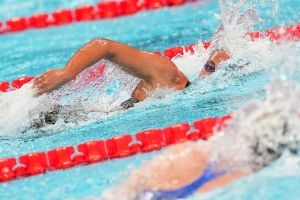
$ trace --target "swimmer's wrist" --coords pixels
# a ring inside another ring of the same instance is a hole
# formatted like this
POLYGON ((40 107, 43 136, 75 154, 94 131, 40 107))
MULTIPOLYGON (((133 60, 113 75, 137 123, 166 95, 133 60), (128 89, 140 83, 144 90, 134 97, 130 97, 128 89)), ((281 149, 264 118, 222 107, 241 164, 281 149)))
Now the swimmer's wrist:
POLYGON ((66 68, 62 68, 63 74, 62 72, 62 76, 63 80, 67 81, 71 81, 76 75, 77 74, 74 74, 69 70, 66 68))

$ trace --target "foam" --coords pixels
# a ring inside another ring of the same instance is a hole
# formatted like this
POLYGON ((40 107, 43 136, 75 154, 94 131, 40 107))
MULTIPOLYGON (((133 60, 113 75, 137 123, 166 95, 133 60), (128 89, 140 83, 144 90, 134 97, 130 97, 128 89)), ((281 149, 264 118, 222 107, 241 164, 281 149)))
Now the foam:
MULTIPOLYGON (((228 35, 232 40, 232 37, 236 37, 235 41, 241 42, 241 44, 232 43, 229 47, 232 53, 232 58, 231 62, 243 59, 249 61, 245 69, 249 71, 253 70, 264 69, 269 75, 271 81, 265 88, 265 98, 261 100, 251 100, 235 113, 235 119, 231 125, 211 141, 212 148, 216 149, 215 155, 217 160, 221 160, 232 168, 242 168, 247 171, 255 171, 263 167, 268 165, 279 157, 286 151, 297 152, 300 147, 300 136, 298 133, 300 129, 299 120, 299 115, 300 111, 299 107, 300 87, 299 80, 295 79, 294 75, 299 72, 298 66, 300 65, 300 47, 299 43, 293 42, 284 42, 281 44, 273 43, 267 40, 259 40, 255 42, 251 42, 240 35, 240 28, 244 29, 244 23, 239 24, 233 23, 240 27, 236 29, 224 29, 230 33, 224 34, 225 40, 228 35)), ((240 9, 239 5, 245 6, 246 1, 239 1, 239 3, 228 10, 231 10, 240 9)), ((222 10, 226 10, 226 6, 220 2, 222 10)), ((225 62, 223 68, 225 67, 231 64, 225 62)), ((247 32, 250 28, 246 26, 247 32)), ((246 25, 250 23, 246 21, 246 25)))
POLYGON ((45 131, 51 131, 51 127, 55 132, 55 129, 61 130, 62 127, 68 128, 93 122, 105 118, 114 114, 121 110, 120 106, 121 102, 129 98, 131 93, 131 92, 137 83, 138 79, 128 75, 116 66, 104 60, 97 63, 87 70, 82 72, 77 78, 76 81, 72 81, 59 89, 48 94, 43 95, 37 98, 33 97, 34 92, 31 83, 25 85, 21 89, 6 93, 0 93, 0 127, 2 136, 16 136, 27 131, 31 125, 35 120, 39 120, 39 113, 51 110, 55 105, 59 105, 63 106, 62 113, 74 113, 73 115, 65 116, 71 118, 67 120, 75 123, 64 124, 64 119, 59 120, 53 127, 53 125, 46 127, 45 131), (90 75, 92 71, 97 71, 98 65, 106 64, 107 66, 102 77, 91 78, 90 75), (82 117, 83 114, 87 117, 82 117))
POLYGON ((47 99, 45 94, 37 98, 33 97, 34 92, 31 84, 26 84, 21 89, 17 90, 7 93, 0 93, 0 117, 1 115, 0 123, 0 127, 2 135, 0 136, 7 135, 5 136, 14 135, 21 130, 27 125, 29 117, 31 111, 35 110, 41 106, 39 105, 45 105, 40 109, 46 109, 47 105, 47 99))

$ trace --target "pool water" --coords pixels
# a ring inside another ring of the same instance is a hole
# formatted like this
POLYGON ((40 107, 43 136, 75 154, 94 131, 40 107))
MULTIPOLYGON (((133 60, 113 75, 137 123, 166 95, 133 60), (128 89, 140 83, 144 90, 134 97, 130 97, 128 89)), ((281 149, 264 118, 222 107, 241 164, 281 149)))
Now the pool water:
MULTIPOLYGON (((9 80, 26 75, 36 75, 54 67, 62 67, 79 47, 95 37, 104 37, 130 44, 138 48, 151 51, 158 51, 170 47, 190 44, 203 40, 209 40, 220 23, 215 14, 220 12, 217 1, 201 1, 177 7, 139 13, 135 15, 115 19, 81 23, 41 30, 31 30, 14 34, 0 35, 0 48, 0 81, 9 80)), ((262 72, 255 72, 233 78, 216 75, 205 80, 198 80, 183 92, 176 92, 164 99, 152 99, 142 103, 127 111, 123 111, 76 126, 48 128, 40 131, 23 134, 0 130, 0 158, 18 156, 29 152, 44 151, 57 147, 68 145, 75 145, 86 141, 106 138, 125 133, 134 133, 141 130, 153 128, 158 128, 181 122, 191 122, 198 119, 214 116, 221 116, 234 111, 253 98, 264 98, 264 85, 269 82, 268 75, 262 72)), ((132 167, 139 166, 142 161, 156 154, 156 153, 109 161, 102 163, 78 167, 62 171, 50 172, 46 174, 18 180, 6 183, 0 185, 0 199, 64 199, 76 199, 86 197, 99 197, 104 190, 123 181, 132 167)), ((267 174, 281 167, 279 162, 246 180, 242 180, 219 191, 203 197, 210 199, 256 199, 253 195, 257 190, 262 191, 258 199, 298 199, 299 191, 290 189, 291 185, 299 185, 300 176, 284 176, 275 178, 267 174), (280 197, 273 189, 284 187, 289 192, 280 197), (262 189, 256 182, 264 182, 262 189), (238 197, 236 190, 240 192, 238 197)), ((257 25, 257 30, 263 30, 280 25, 290 25, 300 21, 299 11, 300 5, 296 0, 278 0, 280 12, 274 11, 274 5, 268 1, 259 5, 258 9, 260 16, 264 19, 264 23, 257 25)), ((27 16, 37 11, 52 11, 60 7, 74 7, 83 3, 83 1, 50 1, 16 1, 0 0, 0 21, 12 16, 21 15, 27 16)), ((183 59, 188 61, 191 57, 187 56, 183 59)), ((198 63, 186 62, 194 66, 198 63)), ((199 63, 204 61, 199 57, 199 63)))

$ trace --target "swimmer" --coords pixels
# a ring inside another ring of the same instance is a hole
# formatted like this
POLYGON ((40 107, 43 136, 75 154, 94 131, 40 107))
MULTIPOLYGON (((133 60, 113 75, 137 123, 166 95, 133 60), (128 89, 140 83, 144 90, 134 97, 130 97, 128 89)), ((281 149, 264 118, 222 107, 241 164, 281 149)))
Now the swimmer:
POLYGON ((251 174, 269 165, 286 152, 296 155, 299 151, 300 138, 298 130, 299 127, 295 128, 288 122, 289 118, 282 120, 281 116, 277 118, 273 117, 276 114, 268 115, 263 114, 252 121, 254 128, 249 128, 244 131, 240 121, 236 120, 236 124, 224 130, 224 134, 220 134, 208 141, 191 142, 172 146, 161 155, 155 157, 151 160, 146 162, 138 169, 133 171, 126 182, 119 186, 106 191, 103 195, 103 199, 115 200, 121 197, 125 200, 165 200, 182 199, 197 193, 203 193, 226 185, 236 180, 251 174))
MULTIPOLYGON (((150 92, 158 88, 166 88, 178 90, 184 90, 190 83, 186 76, 180 71, 172 61, 165 57, 152 53, 142 51, 128 45, 118 42, 102 38, 96 38, 91 41, 79 49, 75 54, 63 68, 53 69, 46 72, 34 79, 33 83, 33 87, 37 96, 53 91, 72 80, 77 75, 82 71, 103 59, 109 60, 109 61, 118 65, 123 70, 129 74, 141 79, 141 81, 133 91, 130 99, 124 102, 121 106, 126 109, 133 107, 135 103, 142 101, 147 98, 150 92)), ((202 69, 199 76, 208 76, 217 70, 221 62, 228 60, 230 56, 228 52, 222 49, 215 49, 202 69)))
MULTIPOLYGON (((190 85, 190 81, 187 78, 177 67, 171 60, 163 56, 148 52, 143 51, 122 43, 102 38, 95 38, 79 49, 63 68, 53 69, 46 72, 34 79, 33 86, 36 96, 51 92, 52 91, 57 89, 70 81, 83 70, 104 59, 116 64, 123 70, 129 74, 141 79, 141 80, 137 86, 133 91, 130 98, 121 104, 121 108, 128 109, 135 106, 135 104, 147 98, 149 93, 158 88, 165 88, 179 90, 183 90, 190 85)), ((59 105, 53 105, 49 111, 42 112, 31 124, 30 129, 41 128, 47 125, 53 125, 60 118, 67 123, 72 120, 71 116, 77 116, 78 113, 74 106, 74 112, 70 108, 70 104, 67 109, 59 105)), ((201 70, 199 76, 204 77, 210 75, 218 69, 221 62, 228 60, 230 57, 229 52, 223 48, 220 48, 215 42, 213 46, 211 54, 203 68, 201 70)), ((219 29, 216 33, 220 33, 219 29)))

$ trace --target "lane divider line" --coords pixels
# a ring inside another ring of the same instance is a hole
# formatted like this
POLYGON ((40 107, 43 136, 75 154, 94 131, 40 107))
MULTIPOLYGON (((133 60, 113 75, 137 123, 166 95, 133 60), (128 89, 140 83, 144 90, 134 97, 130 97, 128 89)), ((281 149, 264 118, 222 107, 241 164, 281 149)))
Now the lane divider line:
POLYGON ((179 6, 189 2, 197 1, 195 0, 122 0, 120 1, 108 1, 100 2, 95 5, 86 4, 78 7, 74 9, 70 9, 62 8, 55 11, 51 13, 36 13, 31 16, 27 17, 14 17, 5 21, 4 23, 0 22, 0 34, 5 34, 10 33, 19 32, 31 29, 42 29, 54 26, 58 26, 67 25, 72 23, 89 21, 96 20, 107 19, 119 17, 130 15, 143 11, 147 10, 151 10, 174 6, 179 6))
POLYGON ((227 127, 228 121, 233 118, 230 114, 223 117, 208 118, 196 121, 192 123, 183 123, 177 124, 164 128, 141 131, 135 134, 136 135, 126 134, 117 136, 104 140, 95 140, 82 143, 77 145, 60 147, 44 152, 35 152, 22 155, 16 158, 6 158, 0 159, 0 182, 7 182, 19 178, 23 178, 40 174, 42 174, 48 171, 69 169, 76 166, 102 162, 107 160, 127 157, 132 156, 138 153, 145 153, 159 150, 168 146, 188 141, 205 140, 212 136, 215 131, 221 131, 223 127, 227 127), (134 141, 133 137, 137 138, 134 141))

